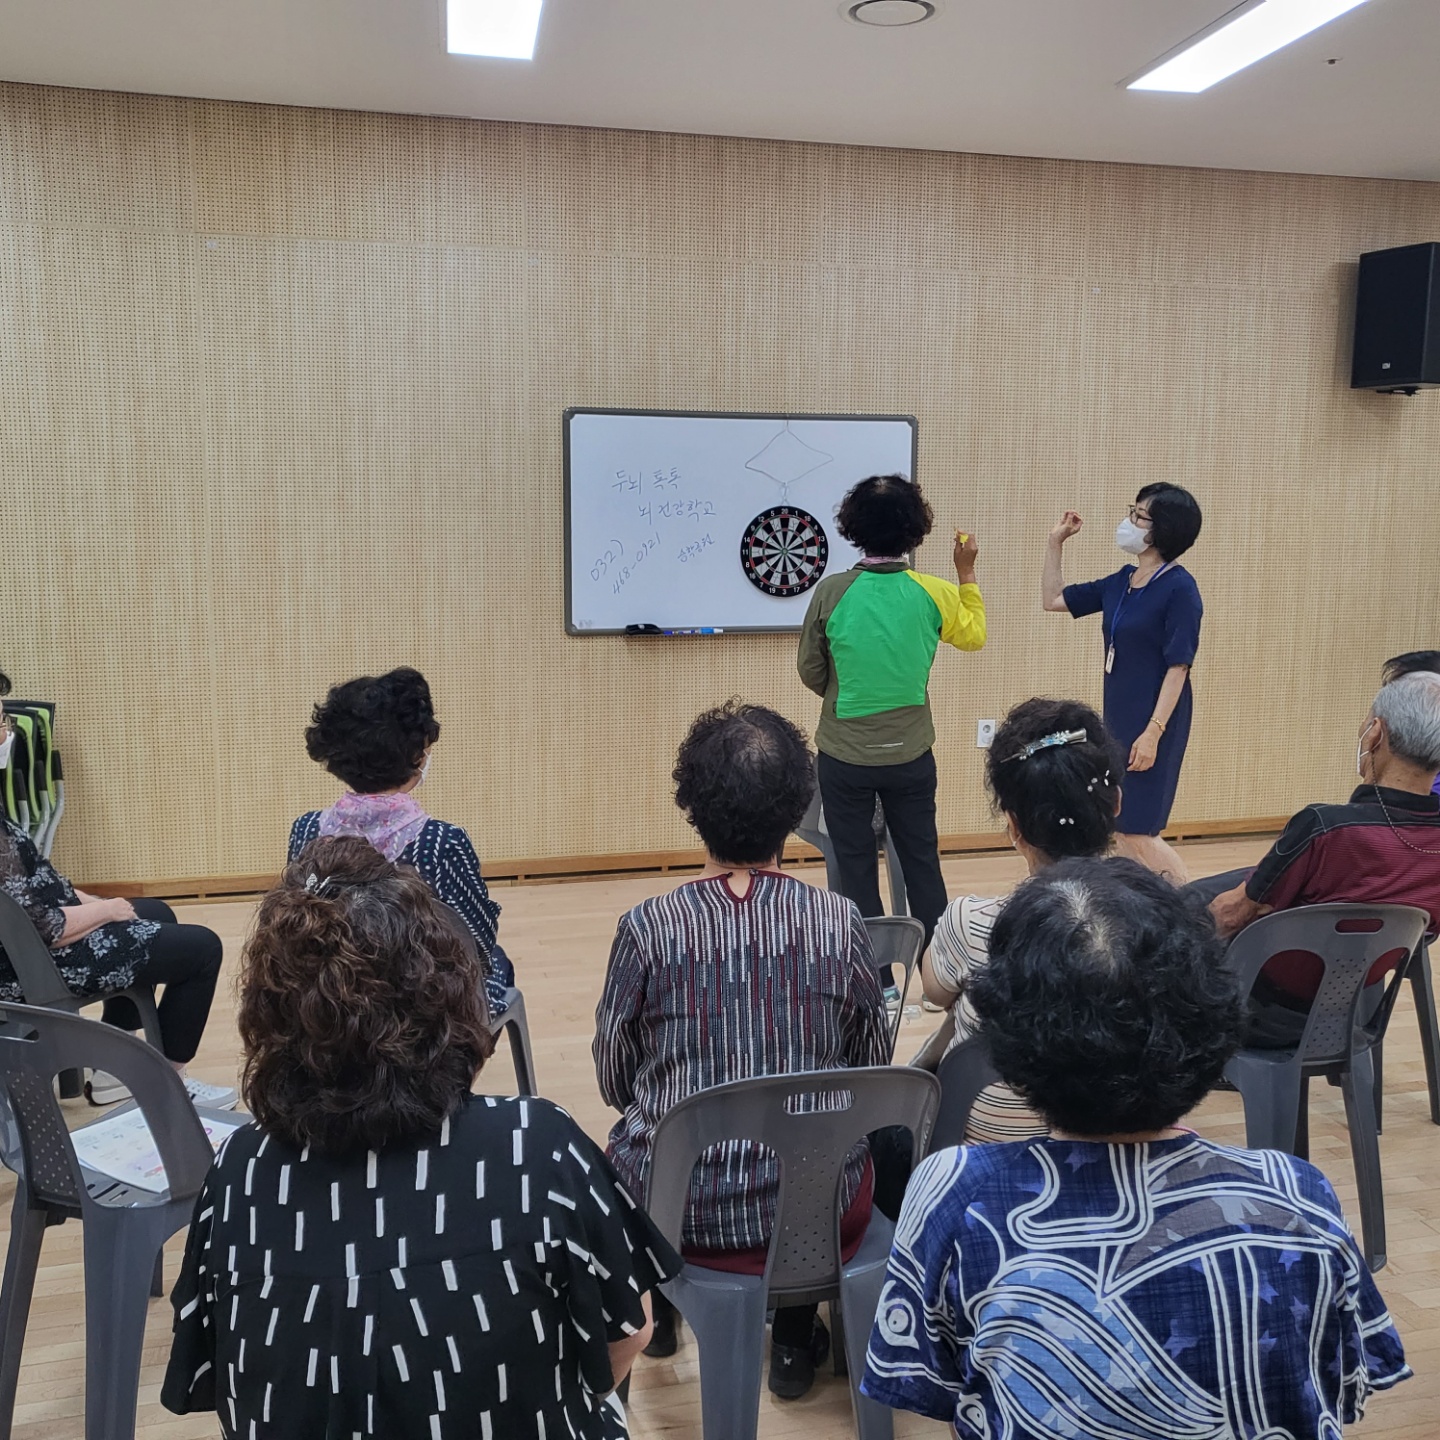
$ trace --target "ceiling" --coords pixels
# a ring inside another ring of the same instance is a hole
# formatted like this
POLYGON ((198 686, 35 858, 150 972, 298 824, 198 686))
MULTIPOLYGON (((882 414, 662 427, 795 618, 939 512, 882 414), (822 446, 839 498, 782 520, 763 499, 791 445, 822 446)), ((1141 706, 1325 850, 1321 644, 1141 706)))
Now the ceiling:
POLYGON ((1128 93, 1119 83, 1226 12, 1235 0, 941 0, 938 17, 914 28, 882 30, 846 23, 837 0, 547 0, 533 63, 450 57, 443 44, 443 0, 0 0, 0 78, 17 81, 299 105, 1054 157, 1440 180, 1440 4, 1435 0, 1372 0, 1294 46, 1198 96, 1128 93))

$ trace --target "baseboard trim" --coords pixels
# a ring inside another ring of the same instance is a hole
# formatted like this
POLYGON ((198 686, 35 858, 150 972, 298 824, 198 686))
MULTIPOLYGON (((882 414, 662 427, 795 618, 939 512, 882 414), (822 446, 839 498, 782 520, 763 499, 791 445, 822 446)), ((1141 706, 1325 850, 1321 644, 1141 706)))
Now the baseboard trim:
MULTIPOLYGON (((705 854, 698 847, 661 851, 625 852, 596 855, 484 860, 484 874, 490 884, 528 884, 675 873, 702 868, 705 854)), ((97 896, 193 900, 227 900, 253 896, 269 890, 278 876, 270 874, 86 882, 83 888, 97 896)), ((1260 837, 1279 833, 1289 817, 1254 817, 1214 821, 1177 822, 1164 832, 1168 840, 1222 839, 1260 837)), ((1002 832, 992 831, 940 836, 941 855, 997 851, 1009 848, 1002 832)), ((799 866, 819 864, 821 857, 814 848, 795 839, 786 845, 784 863, 799 866)))

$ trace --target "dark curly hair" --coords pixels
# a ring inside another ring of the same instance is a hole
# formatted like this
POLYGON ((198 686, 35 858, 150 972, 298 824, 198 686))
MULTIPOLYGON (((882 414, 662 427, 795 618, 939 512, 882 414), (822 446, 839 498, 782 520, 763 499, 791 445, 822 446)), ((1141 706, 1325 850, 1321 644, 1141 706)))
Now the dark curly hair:
POLYGON ((4 672, 0 672, 0 697, 10 694, 12 688, 12 684, 9 677, 4 672))
POLYGON ((1193 546, 1200 535, 1203 519, 1201 508, 1191 493, 1182 487, 1164 481, 1145 485, 1138 493, 1135 504, 1146 502, 1151 518, 1151 542, 1167 563, 1177 559, 1193 546))
MULTIPOLYGON (((1419 672, 1440 673, 1440 650, 1421 650, 1406 653, 1393 657, 1384 662, 1382 669, 1382 684, 1387 686, 1410 674, 1419 672)), ((0 694, 6 693, 0 689, 0 694)))
POLYGON ((1097 712, 1080 702, 1035 698, 1013 707, 1000 726, 985 759, 987 784, 997 810, 1013 817, 1023 839, 1052 859, 1102 855, 1112 842, 1125 765, 1122 754, 1097 712), (1086 740, 1037 750, 1027 758, 1022 758, 1027 747, 1052 735, 1085 731, 1086 740))
POLYGON ((390 864, 363 839, 328 836, 307 847, 263 900, 243 955, 238 1024, 245 1055, 243 1095, 260 1128, 294 1145, 336 1156, 435 1132, 460 1106, 494 1045, 487 1024, 481 970, 472 942, 458 921, 416 872, 390 864))
POLYGON ((804 733, 776 711, 732 699, 724 705, 698 716, 680 747, 673 775, 676 803, 699 834, 711 856, 729 865, 751 866, 774 862, 789 834, 802 819, 815 791, 814 765, 804 733))
POLYGON ((1046 869, 1018 888, 999 915, 991 936, 988 963, 971 981, 970 995, 999 1074, 1055 1128, 1084 1137, 1163 1130, 1183 1117, 1215 1086, 1242 1036, 1242 1007, 1233 980, 1223 968, 1223 948, 1204 902, 1129 859, 1069 859, 1046 869))
POLYGON ((913 551, 929 534, 933 525, 933 514, 918 485, 897 474, 869 477, 854 486, 844 497, 836 514, 837 526, 842 536, 865 555, 899 557, 913 551))
POLYGON ((377 677, 361 677, 332 687, 324 700, 314 708, 310 725, 305 732, 307 754, 357 794, 370 794, 395 789, 409 782, 421 766, 425 750, 437 741, 441 729, 435 718, 430 689, 423 675, 413 668, 401 667, 377 677))

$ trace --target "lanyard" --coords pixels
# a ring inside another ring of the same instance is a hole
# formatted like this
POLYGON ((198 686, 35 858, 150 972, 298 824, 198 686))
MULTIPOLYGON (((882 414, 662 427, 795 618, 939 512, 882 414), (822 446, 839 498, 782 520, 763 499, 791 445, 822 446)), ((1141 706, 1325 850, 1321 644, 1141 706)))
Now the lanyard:
MULTIPOLYGON (((1132 592, 1132 586, 1127 582, 1125 590, 1118 602, 1111 624, 1111 639, 1106 656, 1105 671, 1107 675, 1113 672, 1116 651, 1115 642, 1123 609, 1132 592)), ((1147 589, 1178 562, 1173 560, 1160 567, 1142 589, 1147 589)))

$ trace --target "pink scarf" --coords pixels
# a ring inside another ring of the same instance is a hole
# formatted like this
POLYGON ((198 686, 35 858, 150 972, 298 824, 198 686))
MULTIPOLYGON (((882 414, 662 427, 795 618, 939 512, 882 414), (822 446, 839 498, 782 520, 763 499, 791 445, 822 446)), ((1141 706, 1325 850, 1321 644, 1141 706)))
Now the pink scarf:
POLYGON ((331 807, 321 812, 318 829, 321 836, 357 836, 366 840, 389 861, 394 862, 418 836, 429 818, 409 793, 359 795, 347 793, 331 807))

